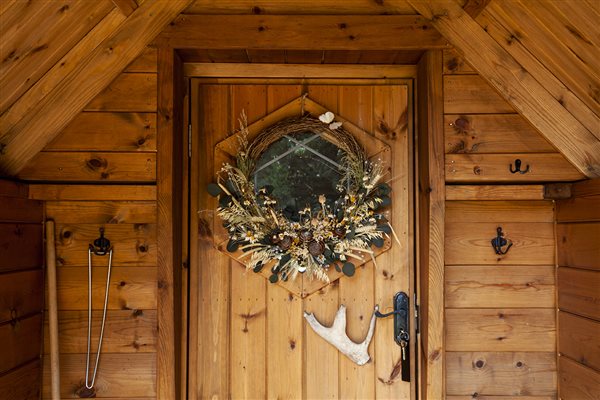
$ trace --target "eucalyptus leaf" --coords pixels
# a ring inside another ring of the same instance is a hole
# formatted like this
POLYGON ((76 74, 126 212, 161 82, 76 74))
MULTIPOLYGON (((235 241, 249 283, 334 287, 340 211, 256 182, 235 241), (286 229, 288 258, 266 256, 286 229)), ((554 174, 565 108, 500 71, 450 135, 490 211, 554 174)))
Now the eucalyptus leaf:
POLYGON ((258 273, 263 269, 264 265, 262 262, 257 262, 253 269, 254 272, 257 273, 258 273))
POLYGON ((342 268, 342 272, 347 276, 350 277, 354 275, 355 273, 355 266, 353 263, 349 262, 345 262, 342 268))
POLYGON ((338 272, 342 272, 342 270, 336 262, 334 265, 335 270, 338 272))
POLYGON ((390 205, 391 204, 391 200, 390 197, 386 196, 382 196, 384 197, 381 197, 382 203, 381 201, 380 207, 386 207, 390 205))
POLYGON ((384 239, 382 238, 373 238, 372 240, 372 244, 379 248, 383 247, 384 243, 384 239))
POLYGON ((279 268, 283 267, 291 258, 291 255, 289 254, 284 254, 281 258, 279 262, 279 268))
POLYGON ((219 197, 219 206, 223 208, 228 206, 230 203, 232 199, 231 196, 227 195, 224 195, 219 197))
POLYGON ((353 225, 351 229, 348 233, 347 231, 345 238, 349 240, 350 240, 354 239, 356 231, 355 227, 353 225))
POLYGON ((209 183, 207 186, 207 191, 211 196, 216 197, 222 193, 222 189, 217 184, 213 183, 209 183))
POLYGON ((232 252, 234 252, 238 250, 240 242, 236 240, 230 239, 228 242, 226 247, 227 251, 232 252))
POLYGON ((274 283, 278 282, 279 278, 277 274, 273 274, 269 277, 269 281, 272 283, 274 283))
POLYGON ((387 224, 377 225, 377 230, 383 232, 387 234, 391 234, 391 227, 387 224))

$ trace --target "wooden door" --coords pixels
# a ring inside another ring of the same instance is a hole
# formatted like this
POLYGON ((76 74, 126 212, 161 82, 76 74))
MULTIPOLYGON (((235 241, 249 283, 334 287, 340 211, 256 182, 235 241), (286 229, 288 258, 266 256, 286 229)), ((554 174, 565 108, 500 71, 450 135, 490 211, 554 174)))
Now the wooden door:
MULTIPOLYGON (((379 319, 369 350, 371 361, 362 367, 356 365, 313 332, 302 316, 304 310, 311 312, 325 325, 330 325, 340 304, 347 305, 347 335, 359 343, 365 338, 374 305, 378 303, 383 311, 391 311, 393 294, 401 290, 413 296, 412 129, 411 81, 349 81, 259 82, 221 81, 217 83, 194 79, 190 96, 193 152, 191 167, 190 274, 188 399, 213 398, 255 399, 270 398, 295 399, 355 398, 364 399, 415 399, 415 374, 413 361, 411 384, 402 381, 399 372, 400 348, 393 340, 393 318, 379 319), (366 131, 371 136, 361 140, 384 142, 389 149, 392 193, 391 221, 399 241, 377 257, 376 264, 367 261, 352 278, 342 277, 326 287, 311 294, 297 295, 251 271, 216 248, 214 235, 221 222, 215 216, 216 200, 207 194, 206 185, 212 182, 223 160, 215 158, 215 146, 238 128, 239 115, 244 110, 251 124, 306 93, 308 98, 366 131)), ((414 349, 411 345, 411 360, 415 360, 414 349)))

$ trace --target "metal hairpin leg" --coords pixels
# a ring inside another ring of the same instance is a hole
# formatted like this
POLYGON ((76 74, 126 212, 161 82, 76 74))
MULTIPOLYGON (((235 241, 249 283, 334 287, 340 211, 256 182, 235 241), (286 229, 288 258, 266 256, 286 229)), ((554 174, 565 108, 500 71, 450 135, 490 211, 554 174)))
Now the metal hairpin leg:
POLYGON ((92 257, 93 251, 91 247, 88 251, 88 324, 87 347, 86 365, 85 386, 88 389, 92 389, 95 382, 103 338, 107 310, 107 306, 109 294, 112 259, 113 251, 111 248, 108 254, 109 256, 104 305, 102 321, 97 350, 95 364, 91 379, 91 383, 89 383, 89 372, 90 360, 91 340, 92 318, 92 257))

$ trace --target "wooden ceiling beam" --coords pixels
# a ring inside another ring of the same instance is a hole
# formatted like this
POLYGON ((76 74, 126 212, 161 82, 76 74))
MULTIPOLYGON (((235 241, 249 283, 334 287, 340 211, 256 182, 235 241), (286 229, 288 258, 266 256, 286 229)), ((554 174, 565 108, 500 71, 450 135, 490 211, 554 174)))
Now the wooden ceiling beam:
POLYGON ((156 43, 180 49, 193 48, 218 49, 322 50, 385 50, 438 49, 449 48, 448 44, 426 19, 417 15, 190 15, 182 14, 167 27, 157 39, 156 43))
POLYGON ((112 1, 116 7, 120 10, 123 15, 128 16, 132 14, 138 6, 136 0, 112 0, 112 1))
POLYGON ((410 4, 436 28, 457 50, 474 69, 551 143, 582 173, 591 178, 600 177, 600 141, 555 99, 549 91, 543 86, 515 59, 482 28, 455 0, 408 0, 410 4))
POLYGON ((147 0, 139 7, 108 37, 87 56, 83 58, 71 72, 47 95, 39 102, 35 104, 19 122, 6 131, 4 125, 0 126, 0 174, 15 175, 65 127, 84 107, 127 67, 161 31, 169 23, 190 4, 191 0, 147 0))
POLYGON ((492 0, 466 0, 466 2, 463 7, 463 8, 467 14, 468 14, 474 19, 484 10, 491 1, 492 0))

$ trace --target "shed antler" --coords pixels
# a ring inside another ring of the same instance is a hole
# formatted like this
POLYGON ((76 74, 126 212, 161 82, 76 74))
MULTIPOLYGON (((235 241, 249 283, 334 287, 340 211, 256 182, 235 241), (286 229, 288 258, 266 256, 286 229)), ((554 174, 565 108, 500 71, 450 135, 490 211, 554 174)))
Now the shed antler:
POLYGON ((363 342, 359 343, 354 342, 346 335, 346 307, 342 304, 337 312, 333 323, 331 327, 326 327, 319 323, 312 313, 304 312, 304 317, 316 333, 339 350, 354 362, 359 365, 364 365, 369 361, 370 357, 368 353, 368 348, 374 332, 375 324, 375 311, 379 310, 376 305, 372 316, 368 332, 363 342))

